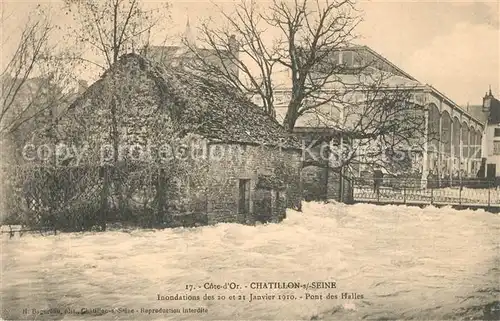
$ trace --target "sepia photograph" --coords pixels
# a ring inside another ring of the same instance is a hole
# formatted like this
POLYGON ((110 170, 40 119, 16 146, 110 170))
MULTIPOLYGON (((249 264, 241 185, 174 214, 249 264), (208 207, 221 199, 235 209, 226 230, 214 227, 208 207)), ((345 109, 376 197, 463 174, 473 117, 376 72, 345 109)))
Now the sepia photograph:
POLYGON ((0 320, 500 320, 500 1, 490 0, 0 0, 0 320))

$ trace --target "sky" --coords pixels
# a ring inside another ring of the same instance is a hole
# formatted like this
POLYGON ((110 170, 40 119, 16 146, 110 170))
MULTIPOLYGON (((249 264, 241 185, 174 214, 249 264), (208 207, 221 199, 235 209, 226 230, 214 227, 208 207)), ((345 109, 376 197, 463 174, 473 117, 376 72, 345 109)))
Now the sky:
MULTIPOLYGON (((500 97, 500 49, 499 4, 498 0, 482 1, 416 1, 402 0, 396 1, 364 0, 358 3, 358 8, 364 17, 356 32, 360 35, 356 42, 370 47, 410 74, 421 82, 432 85, 459 105, 480 104, 485 93, 490 85, 495 96, 500 97)), ((169 33, 176 35, 184 30, 188 18, 194 31, 201 20, 212 17, 217 21, 218 11, 216 5, 225 10, 230 10, 238 1, 233 0, 191 1, 171 0, 171 20, 167 21, 169 33)), ((18 35, 24 23, 28 12, 41 2, 2 0, 2 12, 7 14, 9 23, 2 25, 1 44, 7 43, 18 35)), ((72 25, 71 18, 58 9, 52 9, 53 19, 62 26, 72 25)), ((10 53, 9 46, 3 46, 2 51, 2 66, 10 53)), ((61 0, 50 0, 42 3, 57 8, 61 0)), ((147 6, 155 6, 159 2, 149 1, 147 6)))

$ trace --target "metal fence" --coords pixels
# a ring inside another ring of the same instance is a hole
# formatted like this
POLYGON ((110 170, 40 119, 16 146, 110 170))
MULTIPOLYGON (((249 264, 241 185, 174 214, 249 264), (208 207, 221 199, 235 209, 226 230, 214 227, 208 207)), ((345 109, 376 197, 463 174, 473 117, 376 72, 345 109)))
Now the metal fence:
POLYGON ((359 178, 353 178, 352 199, 357 202, 385 203, 425 205, 448 205, 468 207, 500 208, 500 189, 495 181, 487 180, 468 180, 458 181, 443 188, 441 181, 422 181, 417 179, 385 178, 377 187, 373 179, 359 178))

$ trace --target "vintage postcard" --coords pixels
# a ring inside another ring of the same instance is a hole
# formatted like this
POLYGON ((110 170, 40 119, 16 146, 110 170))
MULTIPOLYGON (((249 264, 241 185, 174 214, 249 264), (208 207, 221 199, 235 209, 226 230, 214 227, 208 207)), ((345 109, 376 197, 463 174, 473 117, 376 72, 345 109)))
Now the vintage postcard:
POLYGON ((1 266, 0 320, 500 320, 500 6, 498 1, 320 0, 184 0, 1 0, 0 206, 1 266))

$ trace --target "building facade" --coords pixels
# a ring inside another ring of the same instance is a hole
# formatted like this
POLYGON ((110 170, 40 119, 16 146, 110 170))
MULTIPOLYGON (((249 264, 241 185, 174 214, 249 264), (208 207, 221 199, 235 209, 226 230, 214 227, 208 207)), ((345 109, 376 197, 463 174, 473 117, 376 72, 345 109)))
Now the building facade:
POLYGON ((500 177, 500 101, 496 98, 495 98, 490 89, 488 93, 486 93, 483 99, 482 112, 484 116, 485 125, 482 145, 483 149, 484 169, 481 176, 490 179, 494 179, 500 177))
MULTIPOLYGON (((197 43, 188 18, 182 40, 177 45, 151 46, 147 46, 141 50, 141 54, 148 58, 168 67, 181 67, 189 70, 189 72, 202 74, 206 71, 211 70, 213 65, 216 68, 227 69, 237 79, 239 74, 239 69, 234 62, 239 59, 239 44, 234 35, 229 36, 227 43, 229 48, 215 50, 213 49, 201 48, 197 43)), ((211 77, 217 77, 212 72, 211 77)))
MULTIPOLYGON (((356 89, 356 82, 370 77, 361 78, 348 70, 368 66, 365 70, 369 75, 378 74, 385 75, 382 85, 385 90, 399 90, 404 89, 411 92, 411 102, 419 106, 425 118, 424 143, 418 148, 409 154, 412 171, 418 173, 418 177, 422 182, 422 186, 427 186, 429 181, 437 181, 440 186, 452 185, 462 179, 478 177, 481 166, 482 144, 485 126, 481 119, 459 106, 451 99, 430 85, 423 84, 368 47, 362 46, 348 48, 335 52, 333 61, 343 65, 346 72, 336 75, 342 84, 342 90, 351 90, 344 104, 326 104, 298 118, 294 131, 298 133, 315 133, 319 131, 333 131, 342 132, 342 126, 346 126, 346 116, 348 108, 364 103, 356 97, 363 94, 362 90, 356 89), (349 88, 348 83, 354 84, 349 88)), ((275 98, 276 116, 279 121, 283 121, 287 111, 287 105, 291 95, 290 88, 285 87, 275 89, 275 98)), ((332 176, 327 174, 325 168, 307 169, 307 177, 313 177, 309 185, 314 185, 314 181, 320 177, 325 181, 331 180, 332 176)), ((357 166, 351 175, 357 176, 374 170, 367 165, 357 166)), ((337 91, 340 89, 324 87, 324 92, 337 91)), ((254 97, 255 102, 259 104, 259 97, 254 97)), ((324 194, 333 194, 326 191, 320 191, 324 194)), ((337 185, 327 189, 338 189, 337 185)), ((303 184, 308 184, 306 179, 303 184)), ((330 184, 320 183, 325 186, 330 184)))

